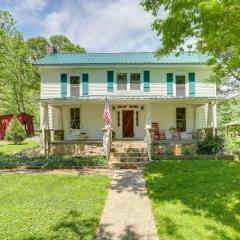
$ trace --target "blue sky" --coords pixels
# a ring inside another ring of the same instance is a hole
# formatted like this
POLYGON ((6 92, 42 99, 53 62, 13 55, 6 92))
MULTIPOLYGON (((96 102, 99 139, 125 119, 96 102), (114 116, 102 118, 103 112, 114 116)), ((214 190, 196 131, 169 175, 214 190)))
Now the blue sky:
POLYGON ((0 0, 0 9, 10 11, 17 22, 17 29, 22 32, 25 38, 41 35, 47 37, 54 34, 63 34, 67 36, 74 42, 86 48, 88 52, 111 52, 134 51, 153 51, 160 46, 160 42, 155 33, 151 29, 151 25, 153 18, 150 14, 144 11, 140 4, 140 0, 0 0))

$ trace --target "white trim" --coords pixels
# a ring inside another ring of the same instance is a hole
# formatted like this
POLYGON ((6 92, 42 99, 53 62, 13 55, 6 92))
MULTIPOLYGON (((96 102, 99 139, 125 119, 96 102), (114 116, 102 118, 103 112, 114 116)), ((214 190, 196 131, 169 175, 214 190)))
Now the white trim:
POLYGON ((166 68, 189 68, 187 69, 194 67, 206 68, 210 69, 210 68, 207 64, 203 63, 204 64, 73 64, 53 65, 35 65, 37 66, 41 69, 46 68, 88 68, 99 68, 114 69, 112 70, 119 68, 141 68, 139 69, 146 68, 159 68, 157 69, 166 68))

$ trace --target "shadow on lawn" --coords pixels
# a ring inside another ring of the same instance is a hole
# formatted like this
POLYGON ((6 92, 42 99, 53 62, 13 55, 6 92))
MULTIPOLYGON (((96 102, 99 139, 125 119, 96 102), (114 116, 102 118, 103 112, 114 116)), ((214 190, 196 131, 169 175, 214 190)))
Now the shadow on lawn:
POLYGON ((64 219, 51 228, 51 236, 30 236, 26 238, 22 239, 23 240, 43 240, 70 239, 95 239, 96 237, 96 231, 98 227, 99 223, 99 218, 97 215, 96 217, 88 216, 85 213, 84 215, 77 211, 73 210, 74 211, 71 211, 66 215, 64 219))
MULTIPOLYGON (((155 204, 160 205, 164 202, 169 202, 174 203, 175 201, 180 202, 190 209, 181 212, 184 214, 197 215, 202 215, 202 212, 206 213, 205 217, 213 219, 217 222, 234 229, 238 233, 240 239, 240 222, 239 218, 240 212, 240 162, 218 161, 158 161, 146 167, 145 174, 146 184, 148 188, 150 198, 154 201, 155 204)), ((176 225, 171 218, 163 219, 160 220, 165 224, 165 227, 169 236, 175 236, 179 233, 176 225)), ((218 228, 209 225, 204 228, 213 234, 219 239, 231 239, 226 233, 218 228)), ((177 239, 186 239, 180 236, 179 235, 177 239)), ((196 226, 196 232, 198 227, 196 226)))

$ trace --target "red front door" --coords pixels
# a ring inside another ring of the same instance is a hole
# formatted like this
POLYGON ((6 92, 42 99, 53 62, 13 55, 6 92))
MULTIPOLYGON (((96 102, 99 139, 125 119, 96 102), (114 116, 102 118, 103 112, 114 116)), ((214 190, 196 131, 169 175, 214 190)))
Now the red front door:
POLYGON ((123 137, 133 137, 134 135, 134 111, 132 110, 123 110, 122 113, 122 131, 123 131, 122 133, 123 137))

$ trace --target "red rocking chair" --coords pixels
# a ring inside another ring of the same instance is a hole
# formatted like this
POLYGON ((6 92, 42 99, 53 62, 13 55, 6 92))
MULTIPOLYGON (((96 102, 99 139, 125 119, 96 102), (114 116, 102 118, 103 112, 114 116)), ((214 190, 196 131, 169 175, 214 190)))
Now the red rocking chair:
POLYGON ((152 122, 152 127, 154 130, 154 140, 164 140, 166 139, 165 134, 165 130, 159 130, 158 122, 152 122))

